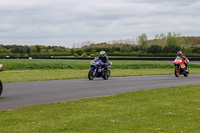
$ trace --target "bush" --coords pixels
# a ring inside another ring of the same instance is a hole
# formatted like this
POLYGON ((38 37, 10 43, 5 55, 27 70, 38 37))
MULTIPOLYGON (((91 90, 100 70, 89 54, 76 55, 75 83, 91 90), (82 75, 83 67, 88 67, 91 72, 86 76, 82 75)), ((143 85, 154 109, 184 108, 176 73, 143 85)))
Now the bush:
POLYGON ((90 57, 95 57, 95 55, 94 54, 90 54, 90 57))
POLYGON ((28 54, 24 54, 23 57, 29 57, 29 55, 28 54))
POLYGON ((98 57, 99 55, 99 53, 95 53, 95 57, 98 57))
POLYGON ((84 53, 83 52, 82 57, 87 57, 87 55, 88 54, 84 53))
POLYGON ((74 56, 76 57, 80 56, 76 53, 74 53, 74 56))

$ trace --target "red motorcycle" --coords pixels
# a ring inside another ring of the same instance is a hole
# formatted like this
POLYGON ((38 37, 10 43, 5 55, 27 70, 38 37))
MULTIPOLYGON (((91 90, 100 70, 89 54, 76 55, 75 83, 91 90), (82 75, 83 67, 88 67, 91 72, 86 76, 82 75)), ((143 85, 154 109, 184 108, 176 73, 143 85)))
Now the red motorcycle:
POLYGON ((1 96, 3 89, 3 85, 0 79, 0 96, 1 96))
POLYGON ((183 74, 185 77, 188 77, 189 73, 189 70, 184 63, 183 59, 181 58, 177 58, 174 60, 175 72, 175 76, 178 77, 183 74))

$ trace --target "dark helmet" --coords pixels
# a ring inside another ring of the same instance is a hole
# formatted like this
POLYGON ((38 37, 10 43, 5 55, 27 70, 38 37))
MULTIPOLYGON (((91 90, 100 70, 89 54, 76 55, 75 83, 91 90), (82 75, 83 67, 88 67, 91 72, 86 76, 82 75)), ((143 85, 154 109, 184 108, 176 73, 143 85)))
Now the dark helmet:
POLYGON ((104 56, 105 55, 105 51, 100 51, 100 56, 104 56))
POLYGON ((182 55, 182 51, 178 51, 177 53, 178 54, 176 55, 181 57, 182 55))

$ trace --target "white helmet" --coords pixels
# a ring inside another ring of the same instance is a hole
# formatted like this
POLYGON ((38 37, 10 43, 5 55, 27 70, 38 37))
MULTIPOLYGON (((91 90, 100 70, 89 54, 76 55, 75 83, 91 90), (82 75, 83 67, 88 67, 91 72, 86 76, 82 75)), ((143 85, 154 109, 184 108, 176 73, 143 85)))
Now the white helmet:
POLYGON ((100 55, 104 55, 103 56, 105 55, 105 51, 100 51, 100 55))
POLYGON ((177 54, 177 56, 181 57, 182 55, 182 51, 178 51, 177 54))

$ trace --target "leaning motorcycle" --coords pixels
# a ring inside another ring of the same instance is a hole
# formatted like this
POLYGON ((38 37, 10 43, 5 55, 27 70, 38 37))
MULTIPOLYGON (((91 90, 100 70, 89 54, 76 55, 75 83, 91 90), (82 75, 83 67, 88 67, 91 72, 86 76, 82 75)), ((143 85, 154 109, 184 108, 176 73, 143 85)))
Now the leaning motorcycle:
POLYGON ((175 72, 175 76, 178 77, 183 74, 185 77, 188 77, 189 73, 189 68, 187 71, 186 64, 185 66, 184 62, 182 58, 177 58, 174 60, 175 72))
POLYGON ((91 68, 88 73, 88 79, 91 80, 92 80, 96 77, 101 77, 105 80, 109 79, 110 75, 110 73, 111 73, 109 68, 112 64, 112 62, 109 62, 107 66, 107 67, 106 71, 102 66, 101 63, 102 61, 97 57, 96 56, 94 60, 90 62, 91 66, 91 68))
MULTIPOLYGON (((3 91, 3 85, 1 81, 0 79, 0 97, 3 91)), ((2 71, 2 69, 3 65, 1 63, 0 65, 0 71, 2 71)))

